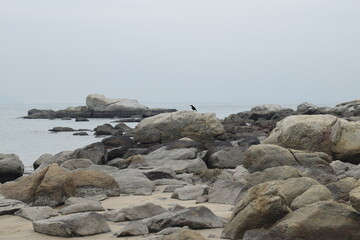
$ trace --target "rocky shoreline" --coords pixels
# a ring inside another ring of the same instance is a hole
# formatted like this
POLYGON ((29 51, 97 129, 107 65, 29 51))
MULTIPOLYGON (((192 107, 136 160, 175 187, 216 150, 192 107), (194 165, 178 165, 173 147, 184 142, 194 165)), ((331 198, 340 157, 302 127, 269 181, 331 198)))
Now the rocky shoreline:
MULTIPOLYGON (((110 239, 116 237, 134 237, 130 239, 154 239, 159 240, 182 239, 241 239, 245 240, 316 239, 360 239, 360 104, 359 99, 330 108, 321 108, 309 103, 300 104, 296 110, 284 108, 278 105, 264 105, 255 107, 249 111, 233 114, 220 121, 215 114, 190 111, 170 111, 146 117, 133 129, 109 126, 98 126, 98 134, 111 135, 101 141, 72 151, 61 152, 55 155, 45 154, 34 162, 34 172, 23 177, 23 165, 16 155, 0 154, 0 196, 0 225, 17 228, 20 221, 33 239, 50 239, 54 236, 75 238, 85 236, 90 239, 110 239)), ((22 231, 0 230, 0 239, 15 239, 22 236, 22 231)), ((92 103, 95 111, 110 111, 106 103, 92 103)))

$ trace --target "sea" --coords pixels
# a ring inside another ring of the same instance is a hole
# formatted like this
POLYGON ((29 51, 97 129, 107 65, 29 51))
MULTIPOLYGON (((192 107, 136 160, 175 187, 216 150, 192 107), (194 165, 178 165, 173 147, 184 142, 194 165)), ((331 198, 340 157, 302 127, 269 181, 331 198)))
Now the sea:
MULTIPOLYGON (((48 153, 53 155, 63 151, 71 151, 85 146, 92 143, 101 141, 106 136, 100 137, 96 137, 93 131, 88 132, 89 136, 74 136, 72 132, 64 132, 54 133, 48 130, 56 127, 70 127, 74 129, 88 129, 92 130, 98 126, 107 123, 115 125, 114 120, 109 118, 105 119, 94 118, 90 118, 88 122, 77 122, 73 119, 69 120, 53 119, 55 120, 41 119, 23 119, 22 117, 27 115, 28 110, 33 109, 47 109, 58 110, 81 105, 76 103, 72 104, 0 104, 0 153, 7 154, 13 153, 19 156, 25 167, 25 171, 29 172, 33 170, 33 162, 39 158, 42 154, 48 153)), ((214 112, 220 120, 231 114, 243 111, 250 110, 252 106, 233 103, 226 103, 222 104, 194 104, 199 113, 214 112)), ((186 103, 142 103, 151 108, 173 108, 179 110, 191 110, 190 105, 186 103)), ((133 128, 139 123, 125 123, 133 128)))

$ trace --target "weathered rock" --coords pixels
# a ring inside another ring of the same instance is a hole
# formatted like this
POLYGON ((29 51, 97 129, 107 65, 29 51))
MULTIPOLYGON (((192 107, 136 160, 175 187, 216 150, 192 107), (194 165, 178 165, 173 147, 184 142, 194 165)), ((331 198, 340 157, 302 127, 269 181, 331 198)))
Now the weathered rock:
POLYGON ((157 179, 152 182, 154 182, 156 186, 171 185, 176 185, 181 186, 186 185, 189 183, 182 180, 172 179, 157 179))
POLYGON ((83 158, 90 159, 95 164, 105 164, 107 160, 107 151, 105 147, 105 145, 100 142, 96 143, 94 143, 86 146, 82 148, 75 150, 72 154, 74 159, 75 158, 83 158))
POLYGON ((180 227, 187 226, 192 229, 218 228, 223 227, 223 222, 210 210, 203 206, 198 207, 192 207, 184 209, 177 211, 168 212, 149 218, 146 223, 150 232, 157 232, 163 229, 170 227, 180 227))
POLYGON ((308 152, 290 149, 289 150, 293 155, 296 160, 301 166, 308 167, 319 166, 317 165, 329 166, 329 163, 331 163, 332 159, 328 154, 321 152, 308 152))
POLYGON ((209 113, 201 114, 191 111, 180 111, 172 113, 165 113, 152 117, 147 118, 142 121, 135 127, 134 138, 135 142, 148 143, 157 143, 155 142, 163 143, 172 141, 184 137, 188 137, 199 142, 206 142, 213 141, 215 137, 224 133, 224 129, 221 123, 214 114, 209 113))
POLYGON ((103 124, 98 126, 94 129, 96 137, 97 136, 108 135, 119 136, 123 135, 123 132, 119 129, 114 128, 111 124, 103 124))
POLYGON ((353 208, 359 212, 360 212, 360 187, 358 187, 354 188, 354 189, 350 191, 349 196, 350 201, 353 208))
POLYGON ((64 216, 60 216, 44 220, 33 221, 33 225, 34 231, 44 234, 53 236, 68 237, 86 236, 91 235, 102 233, 109 232, 111 231, 103 216, 100 214, 93 212, 88 213, 80 213, 72 214, 64 216))
POLYGON ((193 174, 193 175, 191 178, 191 183, 200 185, 203 184, 211 186, 209 185, 211 185, 218 180, 231 181, 232 181, 232 177, 231 174, 226 171, 222 169, 208 169, 201 171, 193 174))
POLYGON ((301 176, 308 177, 310 177, 320 182, 320 183, 325 185, 331 182, 334 182, 338 180, 338 179, 335 174, 335 173, 332 168, 328 165, 315 165, 310 168, 306 168, 305 170, 301 172, 301 176))
POLYGON ((251 172, 260 171, 264 170, 268 168, 282 166, 286 165, 291 166, 299 166, 299 164, 289 150, 282 147, 270 144, 260 144, 258 145, 254 145, 247 149, 244 156, 243 163, 244 167, 248 169, 251 172))
POLYGON ((76 131, 72 128, 68 127, 55 127, 51 129, 48 131, 57 132, 72 132, 76 131))
POLYGON ((212 203, 234 204, 236 203, 239 197, 239 195, 243 190, 248 189, 248 186, 244 183, 233 181, 217 180, 209 189, 209 202, 212 203))
POLYGON ((158 168, 146 170, 142 170, 142 173, 151 180, 153 181, 159 179, 165 179, 163 178, 170 179, 176 179, 176 173, 170 168, 160 167, 162 168, 158 168))
POLYGON ((163 191, 164 193, 167 192, 173 192, 176 190, 174 189, 181 188, 184 186, 180 185, 169 185, 165 187, 163 191))
POLYGON ((274 167, 265 169, 263 172, 255 172, 247 175, 242 178, 251 185, 257 185, 257 184, 269 181, 278 180, 285 180, 291 178, 295 178, 300 177, 300 175, 297 169, 293 167, 289 166, 282 166, 278 167, 274 167))
POLYGON ((330 113, 340 117, 346 117, 359 116, 360 114, 360 100, 357 99, 352 101, 337 104, 334 108, 330 109, 330 113))
POLYGON ((128 167, 129 168, 145 168, 149 167, 149 164, 142 155, 136 155, 129 157, 126 159, 130 161, 130 163, 128 167))
POLYGON ((204 195, 199 197, 196 199, 196 204, 204 203, 209 201, 209 196, 208 195, 204 195))
POLYGON ((128 168, 129 164, 130 166, 131 160, 131 159, 116 158, 114 159, 113 159, 107 162, 106 165, 107 165, 118 168, 119 169, 123 169, 128 168))
POLYGON ((341 179, 338 181, 327 184, 326 186, 333 194, 335 199, 337 200, 341 200, 348 201, 349 199, 349 195, 350 191, 358 186, 358 185, 357 181, 359 180, 352 177, 347 177, 342 179, 341 179))
POLYGON ((126 153, 128 152, 129 148, 127 147, 121 146, 123 147, 118 147, 110 149, 108 149, 108 155, 107 160, 108 162, 114 159, 119 158, 123 158, 126 153))
POLYGON ((148 179, 140 170, 132 169, 125 169, 119 170, 118 168, 107 166, 92 165, 89 169, 91 169, 104 172, 111 176, 115 179, 119 186, 121 193, 129 194, 142 195, 150 195, 155 189, 155 183, 148 179))
POLYGON ((105 138, 101 141, 106 147, 108 149, 119 147, 125 147, 129 148, 133 145, 133 141, 127 136, 113 136, 111 137, 105 138))
POLYGON ((76 117, 75 121, 78 122, 84 122, 89 121, 89 119, 82 117, 76 117))
POLYGON ((88 203, 84 202, 86 203, 79 203, 70 205, 63 208, 59 210, 60 213, 64 215, 68 215, 69 214, 82 212, 99 211, 105 211, 105 209, 98 203, 88 203))
POLYGON ((360 178, 360 167, 356 167, 359 165, 350 164, 352 163, 346 163, 338 160, 330 162, 330 165, 333 169, 335 173, 338 178, 353 177, 355 177, 360 178), (352 171, 357 168, 358 168, 358 171, 352 171), (351 173, 353 174, 349 174, 349 171, 353 172, 351 173))
POLYGON ((205 240, 205 239, 200 233, 196 232, 197 231, 182 229, 184 230, 181 230, 172 234, 166 236, 161 240, 205 240))
POLYGON ((91 94, 93 95, 88 95, 86 99, 86 107, 94 111, 111 111, 132 110, 137 110, 141 111, 148 110, 146 106, 139 104, 137 100, 127 99, 117 99, 107 98, 103 95, 97 94, 91 94))
POLYGON ((207 186, 202 186, 196 185, 194 186, 186 186, 182 188, 179 188, 175 189, 175 190, 171 196, 171 198, 182 200, 195 200, 199 197, 204 195, 207 191, 207 186))
POLYGON ((17 155, 13 154, 0 154, 0 183, 4 183, 5 182, 14 180, 22 176, 24 172, 24 166, 20 159, 17 155))
POLYGON ((316 105, 306 102, 303 103, 297 106, 297 112, 299 112, 301 114, 317 114, 319 113, 318 108, 316 105))
POLYGON ((149 231, 146 225, 140 221, 135 221, 131 222, 127 225, 121 231, 117 233, 116 234, 117 237, 130 236, 134 236, 145 235, 149 233, 149 231))
POLYGON ((232 176, 233 180, 238 181, 241 179, 243 179, 248 175, 250 174, 248 170, 241 165, 237 166, 234 170, 234 172, 232 176))
POLYGON ((164 167, 171 168, 177 173, 189 173, 201 171, 207 169, 206 165, 201 158, 197 157, 199 153, 197 149, 193 148, 177 149, 167 150, 166 147, 162 147, 145 156, 145 160, 148 162, 151 167, 164 167))
POLYGON ((266 104, 262 105, 256 106, 251 109, 251 111, 264 112, 275 112, 280 111, 284 109, 281 105, 275 104, 266 104))
POLYGON ((152 203, 147 203, 145 204, 144 204, 132 207, 120 209, 121 210, 114 210, 104 213, 105 218, 110 221, 131 221, 143 219, 151 217, 167 212, 167 210, 159 205, 156 205, 152 203))
POLYGON ((233 147, 222 150, 216 152, 210 156, 207 163, 208 163, 209 168, 235 168, 239 165, 241 165, 244 157, 244 153, 246 149, 247 148, 234 147, 233 147))
POLYGON ((345 204, 332 201, 322 201, 299 209, 288 215, 267 231, 263 232, 261 239, 270 239, 274 240, 287 239, 325 239, 329 240, 348 239, 360 239, 360 215, 349 206, 345 204))
POLYGON ((79 132, 73 133, 74 136, 88 136, 88 133, 83 131, 79 132))
POLYGON ((27 207, 27 206, 24 202, 13 199, 8 199, 0 197, 0 215, 12 214, 16 212, 22 208, 27 207))
POLYGON ((290 206, 291 210, 295 210, 299 208, 304 207, 307 205, 321 201, 332 200, 333 196, 330 190, 329 189, 322 185, 313 185, 307 190, 302 194, 294 199, 290 206))
POLYGON ((288 117, 280 121, 267 139, 265 139, 263 143, 276 144, 289 148, 303 150, 307 150, 313 152, 324 152, 337 159, 354 163, 359 163, 360 149, 360 122, 349 122, 331 115, 299 115, 288 117))
POLYGON ((52 217, 60 215, 53 209, 50 207, 44 206, 42 207, 25 207, 16 212, 15 215, 20 216, 26 219, 33 221, 45 219, 52 217))
POLYGON ((54 156, 50 154, 44 154, 40 156, 33 164, 33 167, 35 171, 42 163, 49 164, 51 163, 53 158, 54 158, 54 156))
POLYGON ((79 158, 81 159, 71 159, 66 161, 60 165, 60 166, 69 170, 73 170, 81 168, 88 168, 90 166, 94 164, 91 160, 83 158, 79 158))

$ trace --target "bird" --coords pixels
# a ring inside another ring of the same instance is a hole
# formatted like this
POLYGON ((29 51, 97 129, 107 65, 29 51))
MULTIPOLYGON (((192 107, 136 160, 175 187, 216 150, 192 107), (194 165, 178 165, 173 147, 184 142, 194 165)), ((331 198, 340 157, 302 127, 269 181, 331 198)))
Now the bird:
POLYGON ((197 109, 192 105, 190 105, 192 110, 197 111, 197 109))

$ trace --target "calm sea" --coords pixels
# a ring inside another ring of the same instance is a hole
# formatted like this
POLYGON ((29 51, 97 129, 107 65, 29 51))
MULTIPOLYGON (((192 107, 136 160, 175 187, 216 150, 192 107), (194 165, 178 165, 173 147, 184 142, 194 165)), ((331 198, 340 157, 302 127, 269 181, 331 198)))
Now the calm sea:
MULTIPOLYGON (((115 123, 110 123, 115 119, 92 119, 88 122, 75 122, 75 120, 62 120, 58 119, 54 120, 41 119, 37 120, 31 119, 25 119, 19 118, 27 115, 27 111, 32 108, 43 109, 51 109, 56 110, 63 109, 70 106, 79 106, 82 104, 5 104, 0 104, 0 153, 14 153, 18 155, 26 167, 27 172, 32 170, 32 165, 35 160, 45 153, 55 154, 62 151, 73 150, 101 140, 103 138, 95 137, 93 132, 89 132, 89 136, 73 136, 72 132, 53 133, 48 130, 54 127, 70 127, 74 129, 89 129, 93 130, 96 126, 107 123, 115 125, 115 123)), ((252 107, 248 106, 233 104, 198 104, 195 105, 199 112, 212 112, 216 113, 218 118, 223 118, 233 113, 248 110, 252 107)), ((159 104, 153 103, 145 104, 150 107, 174 108, 180 110, 190 110, 189 104, 172 104, 166 103, 159 104)), ((135 127, 137 123, 126 123, 131 127, 135 127)))

